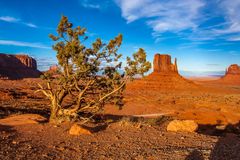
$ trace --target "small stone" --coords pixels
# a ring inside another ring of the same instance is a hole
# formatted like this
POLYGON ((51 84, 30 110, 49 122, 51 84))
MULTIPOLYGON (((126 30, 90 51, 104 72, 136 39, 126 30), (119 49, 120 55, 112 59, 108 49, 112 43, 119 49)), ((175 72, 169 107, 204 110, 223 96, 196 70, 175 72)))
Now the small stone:
POLYGON ((71 135, 77 135, 75 136, 82 135, 83 134, 88 135, 92 134, 90 131, 77 124, 75 124, 70 128, 69 133, 71 135))

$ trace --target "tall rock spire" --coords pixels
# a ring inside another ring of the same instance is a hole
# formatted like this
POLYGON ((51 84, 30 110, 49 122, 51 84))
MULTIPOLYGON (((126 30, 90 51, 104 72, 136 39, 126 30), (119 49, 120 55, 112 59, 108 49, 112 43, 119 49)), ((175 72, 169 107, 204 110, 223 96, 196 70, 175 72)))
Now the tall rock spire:
POLYGON ((176 58, 174 64, 172 64, 171 60, 171 56, 166 54, 155 54, 153 64, 153 68, 154 72, 159 73, 170 73, 174 72, 178 73, 177 65, 177 61, 176 58))

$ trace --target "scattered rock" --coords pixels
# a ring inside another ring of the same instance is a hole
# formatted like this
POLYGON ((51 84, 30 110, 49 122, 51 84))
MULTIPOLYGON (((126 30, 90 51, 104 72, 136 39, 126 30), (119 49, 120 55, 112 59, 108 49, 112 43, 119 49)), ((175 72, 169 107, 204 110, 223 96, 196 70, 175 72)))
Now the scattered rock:
POLYGON ((75 136, 82 135, 83 134, 88 135, 92 134, 89 130, 84 128, 81 126, 77 124, 75 124, 70 128, 69 133, 71 135, 77 135, 75 136))
POLYGON ((23 114, 21 115, 15 115, 2 119, 0 119, 0 124, 3 125, 10 126, 14 126, 30 124, 37 124, 41 122, 47 121, 47 119, 46 118, 36 114, 23 114))
POLYGON ((167 131, 180 132, 195 132, 198 128, 198 124, 192 120, 174 120, 170 122, 167 127, 167 131))

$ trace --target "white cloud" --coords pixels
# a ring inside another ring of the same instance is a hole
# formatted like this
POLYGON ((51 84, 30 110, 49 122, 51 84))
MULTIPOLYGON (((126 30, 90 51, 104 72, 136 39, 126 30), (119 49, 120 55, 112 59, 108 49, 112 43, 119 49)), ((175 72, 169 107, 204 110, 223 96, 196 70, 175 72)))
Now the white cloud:
POLYGON ((19 22, 21 20, 14 17, 8 16, 0 16, 0 20, 2 21, 9 22, 13 22, 11 23, 15 22, 19 22))
POLYGON ((101 9, 105 8, 109 5, 110 1, 111 0, 103 0, 105 1, 101 0, 79 0, 80 5, 85 8, 96 9, 100 10, 101 9))
POLYGON ((240 36, 238 37, 231 37, 226 40, 230 41, 240 41, 240 36))
POLYGON ((88 8, 99 9, 100 7, 100 5, 89 4, 83 3, 82 6, 86 8, 88 8))
POLYGON ((11 23, 15 23, 22 24, 29 27, 34 28, 38 28, 38 26, 32 23, 27 23, 22 21, 21 19, 9 16, 0 16, 0 21, 3 21, 11 23))
POLYGON ((27 26, 33 28, 38 28, 38 26, 34 25, 36 24, 30 23, 23 23, 27 26))
POLYGON ((7 45, 16 46, 27 47, 36 48, 47 49, 51 49, 51 47, 44 45, 40 43, 34 43, 26 42, 18 41, 4 40, 0 40, 0 45, 7 45))
POLYGON ((165 39, 163 32, 170 32, 175 33, 177 37, 181 36, 182 39, 193 41, 208 41, 216 39, 220 39, 228 41, 240 41, 240 37, 235 37, 237 36, 232 34, 240 32, 240 16, 239 12, 240 8, 240 0, 218 0, 212 2, 204 0, 137 0, 114 0, 121 10, 122 17, 129 23, 133 22, 140 19, 144 20, 149 27, 153 30, 152 36, 155 40, 156 43, 165 39), (214 21, 214 18, 218 18, 223 17, 223 21, 214 23, 213 25, 209 25, 208 21, 214 21), (209 9, 211 11, 208 13, 209 9))
POLYGON ((226 0, 222 0, 222 2, 220 4, 220 8, 222 9, 224 16, 225 19, 228 24, 225 28, 214 31, 219 34, 228 34, 233 33, 240 32, 240 16, 239 12, 240 8, 240 0, 230 0, 232 1, 226 0))
POLYGON ((200 16, 200 9, 206 4, 201 0, 167 0, 169 1, 161 0, 163 1, 155 0, 115 0, 117 4, 121 9, 122 13, 122 17, 126 19, 128 24, 141 18, 146 18, 146 23, 152 28, 154 32, 160 33, 162 32, 171 31, 175 32, 180 31, 187 29, 194 29, 199 25, 196 21, 200 16))

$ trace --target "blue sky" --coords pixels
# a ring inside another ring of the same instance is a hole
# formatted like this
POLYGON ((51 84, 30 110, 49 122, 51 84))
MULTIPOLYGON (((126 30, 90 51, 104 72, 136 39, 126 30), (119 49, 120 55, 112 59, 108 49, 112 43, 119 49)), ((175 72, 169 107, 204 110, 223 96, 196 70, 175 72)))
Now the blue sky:
POLYGON ((52 42, 48 36, 49 32, 54 34, 61 15, 68 16, 75 26, 79 25, 88 29, 87 33, 89 37, 88 44, 100 36, 106 42, 120 33, 124 34, 123 44, 120 51, 124 56, 128 56, 135 52, 140 47, 145 49, 148 55, 148 59, 152 61, 153 57, 155 53, 166 53, 171 54, 173 58, 177 57, 178 61, 179 69, 183 71, 203 72, 210 71, 224 71, 227 66, 234 63, 240 63, 240 0, 146 0, 20 0, 0 0, 0 52, 16 54, 21 53, 26 53, 34 57, 38 60, 38 65, 40 70, 48 69, 48 66, 56 63, 55 53, 51 48, 52 42))

